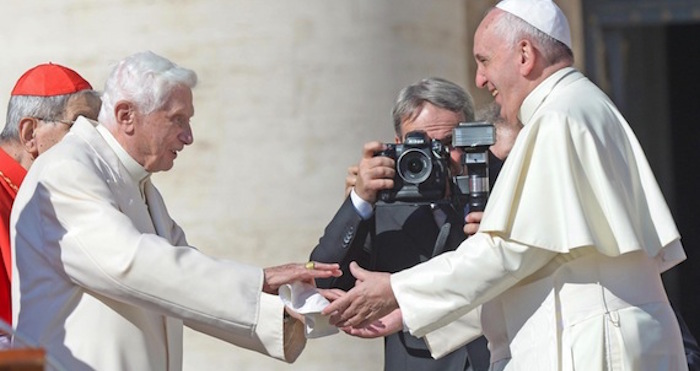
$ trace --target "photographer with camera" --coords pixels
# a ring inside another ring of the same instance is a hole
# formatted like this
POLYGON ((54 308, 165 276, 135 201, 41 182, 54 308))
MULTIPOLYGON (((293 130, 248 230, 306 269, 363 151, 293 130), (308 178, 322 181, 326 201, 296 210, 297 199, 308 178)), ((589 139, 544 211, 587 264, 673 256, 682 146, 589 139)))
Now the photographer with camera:
MULTIPOLYGON (((401 90, 392 112, 395 132, 395 144, 371 142, 364 145, 362 158, 357 167, 350 167, 346 184, 349 189, 347 198, 328 226, 311 256, 313 261, 338 262, 347 273, 350 261, 355 261, 365 268, 387 272, 395 272, 418 264, 443 251, 453 250, 465 239, 463 211, 455 208, 450 196, 450 176, 463 174, 462 151, 452 147, 453 129, 461 122, 474 120, 473 101, 465 90, 453 83, 439 78, 426 78, 401 90)), ((403 332, 385 337, 385 370, 488 370, 489 354, 483 337, 438 360, 433 359, 424 341, 403 332)), ((354 278, 348 273, 340 277, 316 280, 319 287, 348 290, 354 286, 354 278)))

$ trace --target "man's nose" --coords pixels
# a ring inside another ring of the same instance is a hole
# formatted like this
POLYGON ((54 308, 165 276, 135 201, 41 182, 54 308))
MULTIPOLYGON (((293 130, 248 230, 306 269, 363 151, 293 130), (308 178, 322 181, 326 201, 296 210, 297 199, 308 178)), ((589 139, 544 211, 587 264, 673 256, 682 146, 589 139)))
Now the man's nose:
POLYGON ((487 82, 488 82, 487 78, 485 77, 481 70, 481 67, 477 67, 477 70, 475 76, 475 83, 478 88, 483 88, 485 87, 487 82))
POLYGON ((188 124, 184 130, 180 133, 179 138, 185 145, 189 145, 193 143, 193 135, 192 130, 190 124, 188 124))

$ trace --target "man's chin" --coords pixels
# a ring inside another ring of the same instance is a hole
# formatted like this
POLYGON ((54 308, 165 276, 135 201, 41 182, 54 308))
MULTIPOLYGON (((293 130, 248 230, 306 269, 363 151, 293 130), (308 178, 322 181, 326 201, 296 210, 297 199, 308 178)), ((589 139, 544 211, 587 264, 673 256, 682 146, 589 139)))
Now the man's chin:
POLYGON ((171 170, 174 166, 174 162, 172 161, 167 164, 162 164, 158 166, 155 166, 150 169, 145 169, 150 173, 154 173, 158 172, 167 171, 171 170))

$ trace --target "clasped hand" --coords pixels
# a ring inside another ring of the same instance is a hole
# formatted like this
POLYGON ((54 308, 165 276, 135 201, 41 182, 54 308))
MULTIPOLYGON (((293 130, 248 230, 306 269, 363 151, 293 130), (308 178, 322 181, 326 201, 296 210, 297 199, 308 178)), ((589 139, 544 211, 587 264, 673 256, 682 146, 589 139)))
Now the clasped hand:
POLYGON ((365 270, 360 267, 354 261, 350 265, 350 272, 357 280, 354 287, 346 293, 341 290, 322 290, 322 294, 332 302, 321 313, 330 316, 329 322, 339 327, 344 331, 352 335, 363 337, 373 337, 384 336, 398 331, 403 327, 401 315, 390 284, 390 274, 365 270))

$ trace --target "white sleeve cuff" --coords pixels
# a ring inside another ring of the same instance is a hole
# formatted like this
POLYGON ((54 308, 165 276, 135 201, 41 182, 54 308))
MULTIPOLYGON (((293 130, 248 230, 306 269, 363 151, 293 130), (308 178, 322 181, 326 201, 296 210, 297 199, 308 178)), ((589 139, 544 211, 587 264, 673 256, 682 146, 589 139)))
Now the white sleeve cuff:
POLYGON ((283 316, 284 306, 277 296, 264 293, 261 292, 259 317, 257 324, 254 330, 256 337, 258 337, 264 345, 268 354, 275 358, 285 360, 284 347, 284 341, 283 316))
POLYGON ((362 219, 365 220, 369 219, 373 213, 373 205, 363 199, 357 194, 353 188, 350 194, 351 200, 355 209, 362 219))

